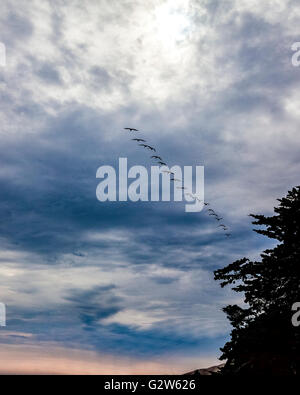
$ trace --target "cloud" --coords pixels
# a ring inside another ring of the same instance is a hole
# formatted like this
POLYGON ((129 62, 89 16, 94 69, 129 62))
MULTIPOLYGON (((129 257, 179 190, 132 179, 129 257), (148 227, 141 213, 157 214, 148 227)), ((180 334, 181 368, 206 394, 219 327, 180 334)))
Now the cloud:
POLYGON ((86 291, 73 290, 70 295, 66 297, 67 302, 72 302, 73 308, 78 309, 80 318, 84 324, 87 328, 91 328, 95 325, 101 320, 106 319, 115 314, 119 312, 122 309, 118 306, 121 299, 110 293, 114 288, 114 286, 110 285, 107 286, 100 286, 90 289, 86 291))
POLYGON ((48 64, 45 64, 41 66, 37 73, 39 77, 43 79, 46 83, 55 84, 61 84, 61 79, 58 71, 52 66, 48 64))

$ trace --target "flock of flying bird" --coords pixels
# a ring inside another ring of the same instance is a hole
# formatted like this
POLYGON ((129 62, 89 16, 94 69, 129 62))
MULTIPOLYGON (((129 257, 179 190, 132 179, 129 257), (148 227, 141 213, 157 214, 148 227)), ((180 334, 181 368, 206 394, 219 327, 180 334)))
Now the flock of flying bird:
MULTIPOLYGON (((163 166, 167 166, 162 157, 155 153, 157 152, 155 148, 147 144, 147 140, 140 138, 134 138, 131 140, 138 143, 142 147, 156 154, 154 155, 150 158, 156 160, 159 165, 163 166)), ((206 212, 215 219, 218 223, 217 229, 218 228, 222 229, 225 233, 226 238, 231 236, 231 234, 228 227, 224 224, 220 222, 224 219, 218 215, 212 208, 208 208, 206 212)), ((170 174, 172 182, 180 182, 182 180, 174 178, 175 174, 169 170, 165 170, 164 173, 170 174)), ((195 200, 202 202, 202 201, 198 196, 187 191, 185 195, 190 197, 195 200)), ((138 129, 127 127, 123 129, 130 132, 139 132, 138 129)), ((179 189, 185 190, 188 188, 184 187, 176 187, 179 189)), ((211 205, 207 202, 203 202, 206 207, 211 205)))

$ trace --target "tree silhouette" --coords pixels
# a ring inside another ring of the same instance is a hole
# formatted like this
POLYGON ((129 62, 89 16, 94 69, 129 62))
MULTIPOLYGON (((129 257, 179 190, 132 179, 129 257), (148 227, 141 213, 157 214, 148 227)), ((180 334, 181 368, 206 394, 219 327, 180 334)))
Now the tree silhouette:
POLYGON ((299 186, 288 192, 287 197, 277 200, 281 203, 274 210, 276 215, 269 217, 262 215, 249 215, 256 220, 252 224, 266 227, 263 229, 255 229, 255 232, 280 241, 274 249, 268 249, 261 254, 261 260, 252 262, 248 259, 244 258, 233 263, 222 269, 215 271, 215 279, 221 281, 221 286, 232 285, 234 291, 243 293, 245 306, 229 305, 223 309, 232 325, 231 339, 221 350, 223 354, 221 359, 228 360, 221 374, 258 375, 287 375, 300 374, 300 327, 292 326, 292 304, 300 301, 300 188, 299 186))

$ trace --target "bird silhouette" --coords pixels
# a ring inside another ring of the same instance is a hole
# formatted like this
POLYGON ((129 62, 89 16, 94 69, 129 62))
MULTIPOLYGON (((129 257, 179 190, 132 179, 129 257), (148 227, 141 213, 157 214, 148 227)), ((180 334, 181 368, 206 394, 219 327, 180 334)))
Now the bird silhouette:
POLYGON ((163 173, 172 174, 170 175, 174 175, 176 174, 170 171, 164 170, 166 171, 162 171, 163 173))
POLYGON ((156 152, 156 149, 153 147, 148 145, 147 148, 152 151, 156 152))
POLYGON ((134 132, 132 131, 137 132, 140 130, 133 128, 132 128, 126 127, 128 128, 124 128, 124 130, 129 130, 127 131, 134 132))
POLYGON ((166 166, 168 165, 164 162, 160 161, 157 163, 160 164, 162 166, 166 166))
POLYGON ((156 149, 146 144, 138 144, 141 146, 152 151, 156 152, 156 149))
POLYGON ((198 197, 200 196, 190 194, 194 197, 194 199, 200 202, 204 201, 198 197))
POLYGON ((146 140, 137 138, 133 138, 135 139, 132 139, 132 141, 142 142, 146 142, 146 140))
POLYGON ((151 158, 161 160, 162 162, 163 159, 159 156, 153 155, 155 156, 151 156, 151 158))

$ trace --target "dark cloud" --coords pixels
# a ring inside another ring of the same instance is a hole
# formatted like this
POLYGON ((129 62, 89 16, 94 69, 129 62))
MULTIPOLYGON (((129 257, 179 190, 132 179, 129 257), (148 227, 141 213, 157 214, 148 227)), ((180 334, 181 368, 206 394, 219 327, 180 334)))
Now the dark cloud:
POLYGON ((31 37, 34 32, 33 24, 31 22, 26 16, 16 11, 11 4, 11 9, 7 14, 2 24, 2 29, 1 40, 6 43, 9 49, 19 43, 20 38, 25 45, 27 40, 31 37))
POLYGON ((90 74, 92 78, 93 81, 98 89, 107 89, 111 86, 112 82, 112 79, 108 72, 105 69, 98 66, 95 66, 90 69, 90 74))
POLYGON ((55 66, 48 63, 44 64, 38 69, 37 74, 39 77, 43 79, 46 83, 53 84, 57 84, 61 85, 62 83, 62 81, 59 73, 55 68, 55 66))
POLYGON ((16 309, 11 310, 7 323, 11 331, 18 331, 32 334, 31 337, 12 336, 0 338, 0 343, 24 344, 33 342, 42 343, 51 339, 51 341, 63 343, 65 347, 75 348, 80 346, 83 349, 101 350, 101 352, 108 352, 120 356, 120 355, 142 357, 149 357, 166 355, 176 352, 187 352, 193 355, 197 354, 197 352, 206 353, 213 349, 217 350, 224 344, 225 336, 218 336, 207 339, 206 337, 185 336, 163 331, 159 328, 145 330, 141 331, 136 329, 121 325, 91 325, 90 316, 79 317, 77 320, 73 310, 64 306, 57 306, 57 309, 51 310, 47 310, 47 305, 43 310, 29 311, 23 308, 21 312, 16 309), (11 318, 12 312, 15 318, 11 318))
POLYGON ((76 290, 71 291, 71 294, 65 298, 67 301, 72 303, 73 309, 78 310, 78 314, 86 329, 94 329, 98 325, 100 320, 107 318, 112 315, 113 315, 122 310, 120 303, 121 299, 113 295, 113 291, 115 287, 112 284, 107 286, 100 286, 86 291, 76 290))
MULTIPOLYGON (((151 162, 147 155, 132 143, 126 134, 120 135, 120 143, 116 144, 106 140, 105 124, 113 121, 100 117, 90 110, 78 107, 78 109, 65 112, 59 118, 50 120, 51 127, 37 136, 33 135, 17 141, 4 140, 1 149, 2 166, 9 170, 0 177, 1 189, 2 193, 0 199, 1 213, 0 235, 8 239, 18 248, 50 256, 79 251, 83 255, 91 249, 98 249, 109 254, 115 245, 114 241, 86 240, 84 236, 88 232, 107 232, 115 230, 131 231, 131 242, 122 243, 117 246, 134 263, 144 263, 156 260, 167 265, 176 264, 161 253, 163 250, 171 252, 175 248, 187 251, 196 251, 214 241, 216 252, 219 246, 221 254, 228 254, 227 248, 232 251, 233 247, 225 241, 221 233, 217 231, 215 222, 203 213, 192 215, 185 213, 183 204, 162 203, 101 203, 97 201, 95 193, 97 182, 95 175, 99 165, 110 164, 117 168, 119 156, 129 156, 129 166, 138 163, 144 163, 148 168, 151 162), (211 233, 197 234, 202 229, 216 229, 211 233)), ((178 143, 184 149, 178 137, 171 142, 167 139, 158 141, 161 151, 170 153, 169 158, 175 162, 177 153, 171 150, 178 143)), ((194 155, 183 150, 180 160, 184 165, 184 157, 194 155)), ((206 176, 211 178, 221 176, 213 172, 206 176)), ((187 267, 194 262, 184 262, 187 267)), ((239 239, 243 238, 240 228, 239 239)), ((190 159, 187 164, 194 164, 190 159)), ((213 256, 207 259, 214 260, 213 256)))

